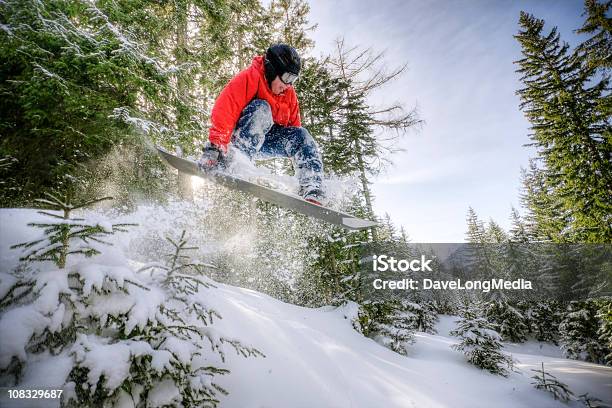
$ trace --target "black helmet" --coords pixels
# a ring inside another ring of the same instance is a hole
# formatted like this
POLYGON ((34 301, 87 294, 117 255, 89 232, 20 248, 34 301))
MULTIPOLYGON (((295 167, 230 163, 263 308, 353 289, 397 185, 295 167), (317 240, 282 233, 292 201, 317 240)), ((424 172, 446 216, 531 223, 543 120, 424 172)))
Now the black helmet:
POLYGON ((265 57, 265 69, 266 79, 271 83, 277 75, 286 83, 292 83, 297 77, 300 71, 301 65, 301 60, 295 48, 285 44, 275 44, 268 48, 265 57))

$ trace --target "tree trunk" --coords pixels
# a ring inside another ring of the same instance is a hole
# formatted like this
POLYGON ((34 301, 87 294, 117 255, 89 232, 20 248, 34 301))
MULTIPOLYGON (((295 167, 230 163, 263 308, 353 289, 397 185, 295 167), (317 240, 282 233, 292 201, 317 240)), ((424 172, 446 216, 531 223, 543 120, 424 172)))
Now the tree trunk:
MULTIPOLYGON (((179 3, 183 8, 177 10, 176 42, 175 57, 177 66, 183 65, 186 61, 187 39, 187 25, 188 5, 183 3, 179 3)), ((178 131, 185 131, 189 118, 185 118, 181 111, 181 101, 188 101, 188 86, 184 77, 183 79, 184 72, 177 75, 177 113, 176 120, 178 131)), ((191 182, 191 176, 183 173, 179 172, 178 177, 178 193, 180 198, 187 201, 193 201, 193 190, 191 182)), ((181 144, 179 146, 182 154, 187 146, 181 144)))
MULTIPOLYGON (((363 161, 361 147, 357 141, 355 152, 357 156, 358 162, 359 171, 359 175, 362 186, 364 196, 366 205, 366 209, 370 218, 373 219, 375 218, 372 204, 371 193, 368 184, 365 168, 365 164, 363 161)), ((372 227, 370 230, 373 241, 378 241, 378 237, 376 227, 372 227)))

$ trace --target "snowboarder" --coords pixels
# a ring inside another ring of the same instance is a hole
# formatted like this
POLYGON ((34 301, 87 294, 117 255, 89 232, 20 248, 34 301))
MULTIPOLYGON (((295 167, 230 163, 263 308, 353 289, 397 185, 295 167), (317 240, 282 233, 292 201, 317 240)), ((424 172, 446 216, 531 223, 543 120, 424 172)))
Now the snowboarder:
POLYGON ((218 97, 212 110, 209 140, 205 145, 202 156, 198 163, 201 169, 209 171, 225 164, 230 144, 242 152, 252 160, 256 157, 287 157, 292 159, 295 172, 300 185, 300 194, 305 200, 320 205, 324 195, 321 188, 323 171, 321 156, 313 138, 301 124, 298 100, 293 85, 299 74, 301 63, 300 57, 294 48, 285 44, 276 44, 269 47, 265 54, 254 58, 250 67, 240 72, 227 84, 218 97))

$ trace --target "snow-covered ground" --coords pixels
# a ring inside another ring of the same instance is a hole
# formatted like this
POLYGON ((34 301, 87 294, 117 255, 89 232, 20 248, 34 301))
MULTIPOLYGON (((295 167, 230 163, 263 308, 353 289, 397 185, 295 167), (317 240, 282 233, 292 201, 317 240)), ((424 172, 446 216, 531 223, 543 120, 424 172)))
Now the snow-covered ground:
MULTIPOLYGON (((447 333, 454 327, 454 316, 441 316, 437 335, 417 333, 415 344, 409 347, 409 356, 401 356, 360 335, 351 325, 351 318, 355 316, 354 307, 309 309, 285 303, 255 291, 219 284, 216 289, 207 289, 201 293, 203 300, 221 313, 224 319, 217 319, 214 325, 220 332, 227 333, 264 353, 266 358, 245 358, 227 350, 226 368, 232 370, 230 375, 217 377, 216 381, 231 393, 221 398, 221 407, 249 408, 374 407, 539 407, 565 407, 569 405, 554 400, 550 394, 535 389, 531 384, 531 368, 536 368, 543 361, 546 369, 565 382, 577 396, 586 392, 612 406, 612 368, 563 358, 556 346, 534 342, 506 345, 506 349, 517 360, 516 371, 507 378, 493 375, 468 364, 462 354, 449 348, 456 340, 447 333)), ((5 273, 16 265, 17 254, 8 246, 31 238, 37 234, 25 224, 39 217, 33 210, 0 210, 0 270, 5 273)), ((26 372, 29 387, 36 387, 36 378, 63 382, 57 376, 69 368, 69 357, 60 357, 53 363, 38 366, 50 371, 26 372)), ((129 248, 123 237, 121 248, 129 248)), ((0 405, 5 407, 8 400, 2 399, 0 405)), ((577 401, 568 406, 581 406, 577 401)))
POLYGON ((353 407, 562 407, 567 405, 553 400, 549 394, 535 389, 530 383, 532 373, 529 369, 544 361, 546 367, 562 381, 567 382, 576 395, 586 392, 612 404, 612 368, 558 357, 546 357, 533 353, 532 343, 508 349, 521 363, 517 365, 518 372, 507 378, 492 375, 466 363, 463 355, 449 348, 456 340, 448 335, 448 330, 453 327, 455 317, 441 316, 438 335, 418 333, 407 357, 397 354, 362 336, 353 329, 348 318, 354 312, 348 308, 335 310, 330 308, 308 309, 286 304, 259 293, 244 289, 221 285, 211 299, 224 314, 224 319, 217 324, 240 330, 240 338, 260 349, 267 357, 263 359, 247 359, 230 355, 229 363, 232 374, 219 382, 233 391, 224 401, 231 407, 353 407))

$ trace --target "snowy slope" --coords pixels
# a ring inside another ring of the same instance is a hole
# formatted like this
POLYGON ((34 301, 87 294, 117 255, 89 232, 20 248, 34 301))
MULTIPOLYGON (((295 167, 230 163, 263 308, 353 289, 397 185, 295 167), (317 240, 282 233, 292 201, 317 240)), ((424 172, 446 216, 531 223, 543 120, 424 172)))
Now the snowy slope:
MULTIPOLYGON (((338 407, 564 407, 568 405, 553 400, 549 394, 532 388, 529 369, 542 362, 578 395, 586 392, 612 405, 612 368, 561 358, 556 347, 547 345, 541 350, 538 343, 505 346, 519 362, 518 371, 507 378, 492 375, 468 364, 462 355, 448 347, 456 341, 447 332, 454 327, 454 317, 442 316, 438 326, 438 335, 418 333, 407 357, 395 353, 364 337, 353 329, 350 321, 356 312, 352 304, 338 309, 330 308, 310 309, 284 303, 261 293, 226 285, 218 284, 216 289, 201 291, 202 300, 220 312, 223 318, 213 324, 220 332, 227 333, 264 353, 266 358, 244 358, 227 349, 226 364, 232 373, 215 380, 231 393, 222 399, 221 406, 239 408, 338 407)), ((0 263, 2 273, 10 270, 17 264, 17 254, 8 248, 12 244, 33 238, 38 233, 25 225, 39 216, 32 210, 0 210, 0 263)), ((43 360, 38 366, 32 365, 25 379, 28 387, 42 386, 41 381, 61 383, 61 374, 69 369, 70 359, 61 355, 52 362, 43 360)), ((130 239, 138 234, 138 228, 127 238, 123 237, 116 247, 128 249, 130 239)), ((162 224, 163 217, 157 217, 158 226, 162 224)), ((574 401, 569 406, 580 406, 574 401)))
MULTIPOLYGON (((228 407, 354 407, 563 407, 568 405, 555 401, 546 393, 536 390, 531 384, 529 365, 519 365, 520 371, 507 378, 495 376, 467 364, 463 356, 448 347, 456 341, 448 336, 446 330, 453 325, 454 317, 442 316, 439 326, 440 335, 419 333, 408 357, 398 355, 354 331, 348 318, 353 312, 350 308, 334 310, 330 308, 308 309, 286 304, 259 293, 244 289, 220 285, 213 300, 223 312, 224 320, 216 324, 232 326, 241 332, 241 339, 257 347, 268 356, 264 359, 246 359, 230 355, 229 363, 232 374, 219 382, 233 391, 225 400, 228 407)), ((531 355, 531 362, 543 359, 546 365, 555 362, 557 371, 569 370, 558 377, 567 382, 578 395, 587 392, 612 404, 611 391, 612 368, 560 358, 543 357, 531 355), (582 366, 581 372, 573 373, 573 368, 582 366)), ((527 361, 528 354, 516 353, 515 358, 527 361)))

